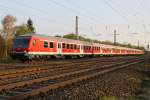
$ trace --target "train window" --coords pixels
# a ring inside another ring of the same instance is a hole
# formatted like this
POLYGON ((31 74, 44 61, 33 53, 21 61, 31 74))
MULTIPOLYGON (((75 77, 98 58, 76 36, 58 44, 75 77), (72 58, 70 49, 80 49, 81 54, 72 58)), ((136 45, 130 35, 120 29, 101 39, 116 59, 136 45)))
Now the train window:
POLYGON ((71 44, 69 44, 69 49, 71 49, 71 44))
POLYGON ((76 43, 74 46, 74 49, 77 49, 76 43))
POLYGON ((86 50, 86 46, 84 46, 84 50, 86 50))
POLYGON ((69 49, 69 44, 67 44, 67 49, 69 49))
POLYGON ((91 46, 89 46, 89 50, 91 50, 91 46))
POLYGON ((48 42, 44 41, 44 48, 48 48, 48 42))
POLYGON ((53 42, 50 42, 50 48, 53 48, 53 42))
POLYGON ((33 40, 32 43, 33 46, 37 45, 36 44, 36 40, 33 40))
POLYGON ((65 48, 65 43, 64 44, 63 42, 62 47, 65 48))
POLYGON ((71 44, 71 49, 73 49, 73 44, 71 44))
POLYGON ((13 48, 19 48, 17 47, 27 48, 29 45, 29 40, 31 39, 27 38, 16 38, 14 42, 13 48))

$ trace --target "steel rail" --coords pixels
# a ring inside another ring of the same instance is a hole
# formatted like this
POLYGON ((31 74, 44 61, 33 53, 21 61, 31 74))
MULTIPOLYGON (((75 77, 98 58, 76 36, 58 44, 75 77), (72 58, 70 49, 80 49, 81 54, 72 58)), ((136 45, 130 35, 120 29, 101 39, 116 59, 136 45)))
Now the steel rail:
MULTIPOLYGON (((50 88, 47 90, 52 89, 56 89, 57 86, 57 88, 65 85, 66 84, 72 84, 72 83, 80 81, 85 79, 90 78, 94 76, 99 75, 100 73, 104 74, 102 73, 110 72, 114 70, 122 68, 126 66, 128 66, 132 64, 135 64, 141 62, 141 60, 138 60, 138 59, 134 61, 137 61, 132 63, 132 61, 124 62, 115 64, 105 65, 104 64, 103 68, 110 68, 108 69, 97 72, 96 73, 83 76, 73 79, 69 80, 66 80, 62 82, 49 85, 49 87, 53 87, 54 88, 50 88), (117 67, 113 67, 113 66, 117 66, 117 67), (119 65, 121 67, 118 67, 119 65), (125 63, 130 63, 128 64, 125 63)), ((39 83, 45 81, 54 79, 68 76, 77 74, 86 72, 94 70, 97 70, 101 68, 97 67, 99 66, 95 67, 89 69, 77 71, 63 74, 58 75, 54 76, 41 78, 28 81, 24 81, 16 83, 5 85, 0 87, 0 91, 2 91, 4 89, 11 89, 17 87, 21 87, 26 85, 30 85, 34 83, 39 83)), ((32 94, 37 94, 37 92, 36 91, 40 91, 39 89, 36 89, 35 91, 33 90, 29 92, 21 94, 23 98, 26 94, 26 98, 28 96, 32 96, 32 94), (33 93, 34 92, 36 93, 33 93)), ((12 97, 16 99, 19 97, 17 96, 16 97, 12 97)), ((41 90, 43 90, 44 89, 45 91, 44 87, 42 87, 41 90)), ((41 93, 42 92, 44 91, 41 91, 41 93)))
POLYGON ((112 67, 108 69, 100 71, 99 72, 90 74, 75 78, 63 81, 53 84, 51 84, 47 86, 36 89, 34 89, 28 92, 22 93, 12 97, 11 97, 6 100, 14 100, 12 99, 17 100, 21 100, 26 98, 30 96, 38 95, 40 93, 46 92, 50 90, 59 89, 57 88, 63 87, 67 85, 71 85, 71 84, 79 82, 85 80, 95 77, 99 75, 105 74, 110 72, 115 71, 122 68, 126 67, 130 65, 136 64, 142 62, 142 60, 139 60, 141 61, 127 63, 127 64, 122 65, 118 64, 120 65, 116 67, 112 67))

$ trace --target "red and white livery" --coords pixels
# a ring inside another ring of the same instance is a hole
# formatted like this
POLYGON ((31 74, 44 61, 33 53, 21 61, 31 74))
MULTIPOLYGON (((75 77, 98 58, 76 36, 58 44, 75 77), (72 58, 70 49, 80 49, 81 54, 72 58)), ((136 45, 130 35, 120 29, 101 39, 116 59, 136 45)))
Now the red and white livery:
POLYGON ((144 54, 144 51, 142 50, 134 49, 123 47, 111 45, 102 44, 90 42, 75 40, 71 39, 67 39, 58 37, 47 36, 36 34, 27 34, 29 35, 24 35, 16 37, 15 40, 12 53, 14 57, 19 58, 31 59, 34 58, 58 56, 77 56, 96 55, 137 55, 144 54))

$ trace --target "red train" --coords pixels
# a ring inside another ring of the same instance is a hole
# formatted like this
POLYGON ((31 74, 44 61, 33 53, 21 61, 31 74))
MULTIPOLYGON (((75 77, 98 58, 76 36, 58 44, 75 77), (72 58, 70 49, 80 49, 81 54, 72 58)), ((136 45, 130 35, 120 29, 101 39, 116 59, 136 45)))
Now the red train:
POLYGON ((13 57, 17 58, 26 59, 41 58, 45 57, 46 58, 60 56, 69 57, 73 56, 77 56, 79 57, 89 55, 87 56, 100 55, 137 55, 144 54, 144 51, 142 50, 128 48, 124 47, 109 45, 102 44, 90 42, 81 41, 77 40, 68 39, 57 37, 47 36, 36 34, 30 35, 32 34, 26 34, 28 35, 24 35, 16 37, 15 40, 12 53, 13 57))

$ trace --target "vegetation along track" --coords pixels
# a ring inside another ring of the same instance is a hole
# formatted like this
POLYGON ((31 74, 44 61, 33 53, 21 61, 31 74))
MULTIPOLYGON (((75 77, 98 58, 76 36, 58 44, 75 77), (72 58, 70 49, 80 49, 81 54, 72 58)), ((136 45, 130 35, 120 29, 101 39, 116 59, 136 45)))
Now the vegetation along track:
POLYGON ((87 69, 74 70, 67 73, 57 74, 56 74, 52 76, 43 77, 35 79, 33 79, 29 81, 23 81, 0 86, 0 91, 1 91, 0 95, 1 99, 13 99, 18 100, 26 98, 29 96, 33 96, 39 94, 41 92, 48 92, 46 91, 56 89, 60 87, 61 87, 74 83, 88 79, 99 75, 104 74, 109 72, 114 71, 118 69, 123 68, 132 64, 134 64, 144 61, 141 59, 133 59, 135 60, 131 60, 119 63, 118 62, 116 63, 104 65, 101 66, 96 64, 91 67, 85 68, 87 69))

